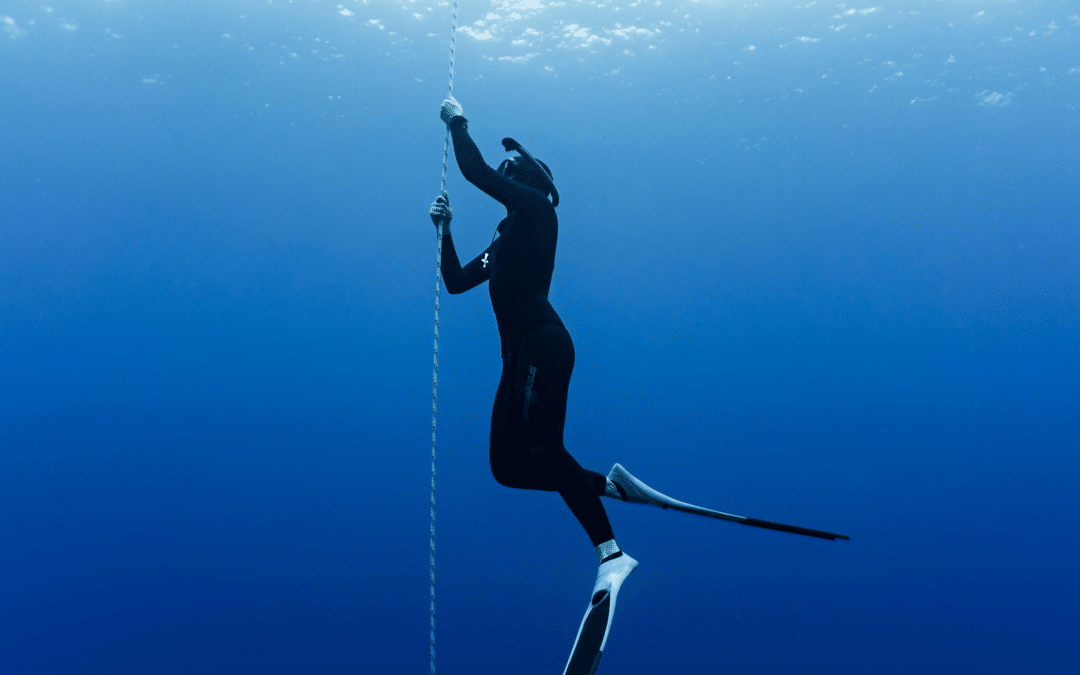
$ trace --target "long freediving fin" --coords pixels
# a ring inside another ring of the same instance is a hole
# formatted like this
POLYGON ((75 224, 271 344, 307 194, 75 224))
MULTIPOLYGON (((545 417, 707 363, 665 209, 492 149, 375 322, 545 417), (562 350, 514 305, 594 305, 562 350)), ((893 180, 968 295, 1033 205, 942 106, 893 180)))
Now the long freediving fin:
POLYGON ((659 492, 645 484, 628 472, 620 464, 616 463, 607 477, 618 488, 620 500, 635 503, 650 504, 665 509, 671 509, 751 526, 761 528, 830 540, 850 540, 848 536, 816 529, 792 525, 722 512, 686 503, 672 498, 659 492))
POLYGON ((589 606, 582 621, 563 675, 595 675, 607 641, 613 619, 618 591, 625 580, 638 566, 638 562, 625 553, 600 565, 589 606))

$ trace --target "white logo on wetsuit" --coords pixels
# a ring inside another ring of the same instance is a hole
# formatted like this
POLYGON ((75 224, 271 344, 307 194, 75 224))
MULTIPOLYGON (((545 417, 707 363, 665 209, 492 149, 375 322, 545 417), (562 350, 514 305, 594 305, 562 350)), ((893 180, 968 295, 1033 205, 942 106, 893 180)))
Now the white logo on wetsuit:
POLYGON ((486 268, 489 262, 489 253, 485 252, 481 260, 484 269, 485 268, 486 268))

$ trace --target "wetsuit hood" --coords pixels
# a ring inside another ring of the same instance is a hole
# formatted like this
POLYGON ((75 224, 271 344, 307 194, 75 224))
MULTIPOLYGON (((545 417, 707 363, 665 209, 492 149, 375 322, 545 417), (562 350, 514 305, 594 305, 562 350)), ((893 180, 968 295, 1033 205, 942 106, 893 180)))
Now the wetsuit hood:
MULTIPOLYGON (((551 195, 553 208, 559 205, 559 193, 553 182, 550 170, 519 143, 511 137, 502 138, 502 145, 507 152, 516 151, 520 155, 512 162, 519 165, 523 163, 537 175, 543 184, 543 188, 551 195)), ((511 160, 506 160, 500 166, 500 170, 505 170, 511 160)))

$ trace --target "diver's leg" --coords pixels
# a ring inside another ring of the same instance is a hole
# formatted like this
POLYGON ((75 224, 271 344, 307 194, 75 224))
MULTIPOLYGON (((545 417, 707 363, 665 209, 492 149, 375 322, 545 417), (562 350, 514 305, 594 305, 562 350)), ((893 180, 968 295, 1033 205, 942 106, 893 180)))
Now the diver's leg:
POLYGON ((603 475, 584 469, 561 444, 557 446, 544 446, 544 452, 552 456, 557 467, 556 472, 562 476, 559 482, 558 492, 587 533, 593 546, 597 548, 598 556, 603 559, 619 551, 614 544, 614 534, 608 517, 596 489, 594 475, 598 475, 606 480, 603 475))
POLYGON ((563 675, 593 675, 603 653, 612 623, 618 593, 624 581, 638 566, 637 561, 619 549, 599 496, 606 492, 608 480, 603 474, 586 470, 566 450, 562 439, 569 383, 574 363, 573 343, 564 327, 554 324, 537 324, 529 330, 516 351, 513 365, 515 394, 511 402, 511 414, 498 419, 507 422, 506 446, 497 448, 493 436, 492 467, 513 468, 499 480, 514 480, 516 486, 545 490, 557 490, 588 534, 600 561, 589 605, 580 627, 563 675))
POLYGON ((515 389, 520 393, 518 419, 521 434, 520 447, 527 452, 526 467, 534 486, 540 489, 557 490, 587 533, 600 558, 604 559, 619 553, 608 517, 599 497, 605 492, 607 478, 602 474, 584 469, 564 447, 563 438, 569 384, 574 364, 574 346, 566 329, 558 324, 544 323, 532 326, 519 345, 515 367, 515 389))

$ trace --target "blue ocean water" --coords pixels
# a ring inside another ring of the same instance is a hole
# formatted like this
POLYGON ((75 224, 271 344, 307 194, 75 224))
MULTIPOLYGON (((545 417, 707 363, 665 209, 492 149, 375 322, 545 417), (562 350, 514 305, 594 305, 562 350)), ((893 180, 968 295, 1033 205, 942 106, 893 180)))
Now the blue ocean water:
MULTIPOLYGON (((565 443, 584 466, 604 473, 617 461, 662 492, 715 509, 842 532, 852 541, 823 542, 629 504, 607 504, 619 543, 642 563, 625 587, 600 673, 1061 673, 1078 671, 1080 375, 1080 152, 1080 15, 1074 2, 986 1, 870 3, 464 0, 459 9, 455 91, 489 164, 504 158, 498 139, 512 135, 551 166, 560 192, 560 245, 551 297, 577 344, 565 443)), ((428 669, 428 544, 434 237, 426 211, 439 186, 452 5, 446 3, 300 0, 197 2, 3 0, 0 14, 0 671, 7 673, 413 673, 428 669)), ((487 466, 488 419, 501 361, 487 292, 442 297, 439 418, 437 655, 439 673, 560 673, 591 589, 596 561, 588 540, 558 496, 499 487, 487 466)), ((501 208, 463 180, 451 160, 449 183, 458 251, 469 258, 488 244, 501 208)))

